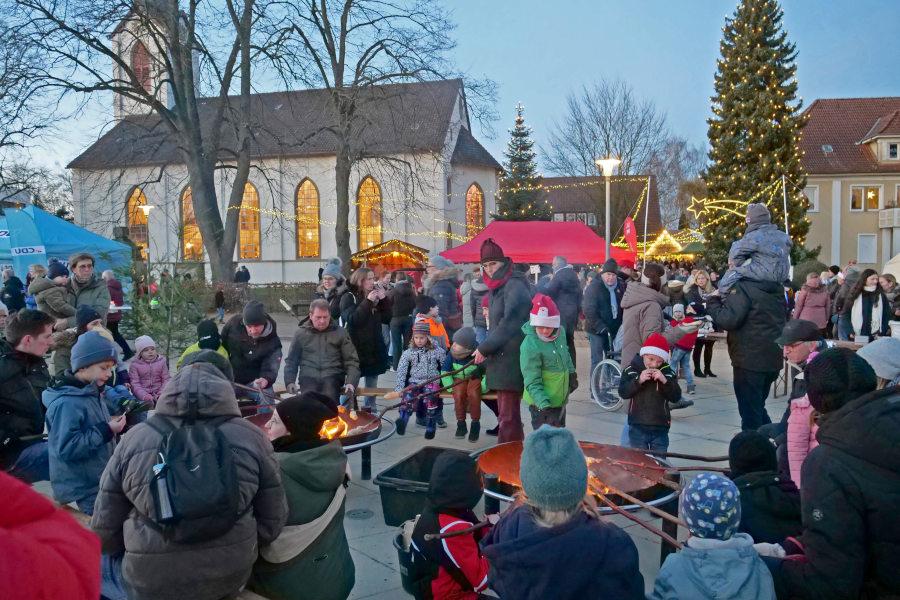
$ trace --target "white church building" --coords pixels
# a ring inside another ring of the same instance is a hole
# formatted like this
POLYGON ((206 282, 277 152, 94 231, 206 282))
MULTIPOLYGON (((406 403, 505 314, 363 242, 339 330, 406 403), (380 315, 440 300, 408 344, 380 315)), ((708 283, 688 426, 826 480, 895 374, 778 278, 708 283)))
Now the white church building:
MULTIPOLYGON (((396 239, 432 252, 458 245, 482 229, 493 212, 500 165, 472 134, 462 80, 446 80, 373 87, 363 107, 361 139, 368 158, 355 163, 351 178, 350 219, 351 244, 354 252, 396 239)), ((336 215, 335 140, 329 128, 330 100, 326 89, 254 94, 250 107, 253 126, 252 166, 244 194, 235 260, 250 269, 253 283, 315 281, 320 266, 337 252, 334 236, 336 215)), ((127 227, 129 238, 141 247, 155 266, 185 267, 206 260, 194 213, 187 171, 176 140, 158 116, 118 98, 114 107, 115 125, 67 166, 72 170, 75 223, 111 238, 116 227, 127 227)), ((121 51, 128 52, 135 72, 153 86, 150 52, 136 39, 121 51)), ((230 192, 228 167, 215 173, 220 212, 225 210, 230 192)), ((200 100, 201 117, 213 115, 217 98, 200 100)), ((223 138, 222 167, 228 166, 228 127, 223 138)))

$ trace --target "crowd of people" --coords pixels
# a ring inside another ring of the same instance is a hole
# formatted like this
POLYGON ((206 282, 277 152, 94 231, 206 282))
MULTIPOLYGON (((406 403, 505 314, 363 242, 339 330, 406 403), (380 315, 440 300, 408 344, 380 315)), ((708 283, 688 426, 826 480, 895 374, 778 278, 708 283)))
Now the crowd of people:
MULTIPOLYGON (((343 524, 349 469, 340 441, 321 439, 320 430, 363 388, 376 388, 380 376, 393 369, 400 406, 396 433, 404 435, 411 418, 429 440, 447 425, 440 390, 452 391, 455 438, 479 441, 483 404, 496 416, 497 426, 482 432, 503 442, 522 441, 521 492, 510 509, 483 522, 474 512, 484 491, 477 464, 466 452, 443 452, 431 471, 426 507, 403 541, 415 559, 407 576, 423 598, 476 599, 489 592, 504 598, 645 598, 635 542, 598 512, 586 459, 565 421, 569 397, 579 387, 574 332, 582 326, 589 342, 592 370, 602 359, 617 357, 623 367, 618 393, 629 405, 621 445, 656 452, 668 450, 673 410, 692 406, 698 378, 716 377, 711 368, 716 332, 725 332, 742 432, 730 441, 728 473, 700 472, 681 491, 679 512, 691 536, 663 565, 648 598, 886 598, 900 593, 900 581, 892 565, 900 540, 893 512, 900 494, 898 440, 900 340, 890 337, 887 322, 899 315, 895 279, 853 266, 810 275, 795 296, 785 286, 790 241, 773 226, 764 205, 749 205, 745 237, 733 246, 724 276, 697 264, 607 261, 596 271, 580 270, 556 256, 548 276, 535 283, 491 238, 482 243, 479 267, 467 273, 440 255, 431 256, 420 284, 410 273, 356 269, 348 276, 336 258, 324 265, 316 294, 284 354, 275 320, 260 301, 250 300, 222 326, 224 301, 215 300, 216 318, 197 323, 197 342, 184 351, 173 370, 150 336, 137 335, 131 347, 118 331, 123 289, 111 272, 98 277, 89 253, 31 269, 27 284, 5 271, 3 297, 10 300, 0 361, 0 488, 24 508, 0 520, 8 546, 16 590, 76 598, 224 598, 252 592, 266 598, 347 599, 356 575, 343 524), (795 370, 788 409, 773 424, 764 403, 785 361, 795 370), (49 481, 54 499, 89 516, 92 535, 17 481, 49 481), (241 418, 238 397, 253 400, 268 417, 264 430, 241 418), (829 347, 828 337, 865 343, 859 350, 829 347), (282 364, 286 399, 273 402, 282 364), (522 407, 526 405, 532 432, 525 436, 522 407), (45 572, 33 564, 36 555, 47 556, 45 572)), ((366 395, 361 410, 376 411, 375 396, 366 395)), ((242 267, 234 279, 250 280, 242 267)))

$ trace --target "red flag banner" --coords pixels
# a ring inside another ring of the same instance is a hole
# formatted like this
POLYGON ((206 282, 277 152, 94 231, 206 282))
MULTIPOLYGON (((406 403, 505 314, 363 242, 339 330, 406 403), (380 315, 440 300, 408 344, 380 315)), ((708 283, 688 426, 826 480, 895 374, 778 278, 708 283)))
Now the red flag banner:
POLYGON ((630 216, 625 219, 623 227, 623 235, 631 251, 637 254, 637 237, 636 228, 633 220, 630 216))

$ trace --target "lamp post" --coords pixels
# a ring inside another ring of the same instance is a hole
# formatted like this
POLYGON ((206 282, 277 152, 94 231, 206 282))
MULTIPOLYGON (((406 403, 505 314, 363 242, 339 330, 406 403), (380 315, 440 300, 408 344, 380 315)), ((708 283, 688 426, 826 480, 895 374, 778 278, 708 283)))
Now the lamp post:
POLYGON ((615 168, 620 165, 621 160, 610 155, 605 158, 599 158, 595 160, 595 164, 601 169, 605 179, 605 255, 604 260, 610 259, 610 239, 611 231, 610 227, 611 199, 611 177, 615 168))
POLYGON ((150 260, 150 235, 149 216, 152 209, 157 208, 153 205, 143 204, 139 206, 145 217, 147 229, 147 244, 146 251, 147 273, 147 279, 146 283, 149 291, 150 281, 150 271, 151 267, 150 260))

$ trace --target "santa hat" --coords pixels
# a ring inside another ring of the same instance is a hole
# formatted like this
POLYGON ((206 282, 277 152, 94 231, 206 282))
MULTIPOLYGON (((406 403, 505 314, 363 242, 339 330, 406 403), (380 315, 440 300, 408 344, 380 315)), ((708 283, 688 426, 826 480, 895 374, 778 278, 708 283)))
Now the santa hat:
POLYGON ((533 297, 530 318, 530 325, 538 327, 543 327, 560 328, 560 313, 554 301, 548 296, 538 293, 533 297))
POLYGON ((667 363, 670 359, 670 348, 668 343, 664 337, 658 333, 652 333, 646 340, 638 353, 642 356, 649 354, 662 358, 667 363))

